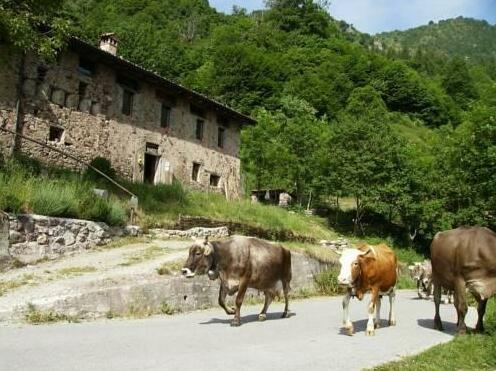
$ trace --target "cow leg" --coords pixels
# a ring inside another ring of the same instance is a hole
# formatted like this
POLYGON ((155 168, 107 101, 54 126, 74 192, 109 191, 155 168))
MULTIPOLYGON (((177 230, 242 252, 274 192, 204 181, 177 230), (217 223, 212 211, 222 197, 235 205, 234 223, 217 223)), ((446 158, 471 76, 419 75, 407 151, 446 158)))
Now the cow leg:
POLYGON ((443 331, 443 328, 440 316, 440 311, 439 313, 441 298, 441 294, 442 288, 440 284, 434 283, 434 291, 433 296, 434 294, 435 311, 434 324, 434 328, 438 330, 443 331))
POLYGON ((268 308, 272 301, 274 296, 272 291, 270 290, 266 290, 265 292, 264 290, 265 301, 264 306, 260 314, 259 315, 259 321, 265 321, 266 319, 266 313, 268 309, 268 308))
POLYGON ((240 326, 241 322, 240 321, 240 311, 244 298, 248 285, 248 281, 245 279, 240 282, 239 287, 235 301, 236 308, 235 309, 235 316, 231 323, 231 326, 240 326))
POLYGON ((417 281, 417 293, 419 298, 422 299, 423 299, 423 295, 421 291, 421 281, 419 278, 417 281))
POLYGON ((367 336, 371 336, 375 335, 374 322, 375 308, 376 310, 377 301, 379 300, 378 295, 379 293, 377 289, 373 289, 371 293, 371 299, 368 308, 368 314, 369 316, 367 325, 366 334, 367 336))
POLYGON ((395 326, 396 324, 395 306, 396 294, 395 288, 392 288, 392 289, 388 296, 389 296, 390 311, 389 312, 389 326, 395 326))
POLYGON ((228 315, 232 315, 236 313, 235 312, 234 308, 228 307, 226 306, 225 301, 226 297, 228 293, 228 290, 224 284, 221 284, 219 292, 219 296, 218 301, 219 305, 223 308, 228 315))
POLYGON ((351 289, 348 289, 345 295, 344 295, 342 304, 343 308, 343 321, 344 327, 347 332, 349 336, 353 335, 354 331, 353 323, 351 322, 349 310, 349 305, 351 298, 351 289))
POLYGON ((380 327, 380 314, 381 306, 382 296, 379 296, 379 297, 376 304, 376 316, 374 322, 374 328, 376 329, 380 327))
POLYGON ((476 331, 482 333, 484 332, 483 318, 486 310, 486 307, 488 299, 479 299, 478 302, 478 319, 476 327, 476 331))
POLYGON ((282 283, 285 302, 285 306, 284 311, 282 315, 282 318, 287 318, 289 315, 289 294, 290 286, 289 282, 285 282, 283 281, 282 283))
POLYGON ((454 295, 455 307, 457 311, 458 317, 458 329, 457 327, 458 334, 465 334, 467 330, 465 322, 465 318, 468 308, 466 300, 466 288, 465 281, 459 277, 455 282, 454 289, 454 295))

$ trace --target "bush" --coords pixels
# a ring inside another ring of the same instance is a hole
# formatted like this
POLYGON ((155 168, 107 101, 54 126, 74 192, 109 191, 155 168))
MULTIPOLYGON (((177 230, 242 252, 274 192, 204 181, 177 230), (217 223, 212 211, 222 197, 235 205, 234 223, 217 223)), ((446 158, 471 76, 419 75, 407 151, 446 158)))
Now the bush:
POLYGON ((339 273, 337 268, 334 267, 325 271, 324 271, 319 274, 314 278, 316 287, 319 294, 324 295, 334 296, 342 294, 342 290, 338 282, 337 278, 339 273))
MULTIPOLYGON (((99 170, 111 178, 114 179, 116 175, 115 171, 112 167, 110 161, 102 157, 97 157, 90 162, 91 166, 99 170)), ((97 181, 102 180, 102 176, 94 170, 92 168, 88 168, 84 175, 85 179, 93 181, 97 181)))
POLYGON ((78 217, 78 200, 79 194, 77 185, 73 184, 61 184, 40 179, 40 180, 36 182, 30 202, 30 206, 32 207, 32 211, 38 214, 49 216, 75 218, 73 217, 78 217))

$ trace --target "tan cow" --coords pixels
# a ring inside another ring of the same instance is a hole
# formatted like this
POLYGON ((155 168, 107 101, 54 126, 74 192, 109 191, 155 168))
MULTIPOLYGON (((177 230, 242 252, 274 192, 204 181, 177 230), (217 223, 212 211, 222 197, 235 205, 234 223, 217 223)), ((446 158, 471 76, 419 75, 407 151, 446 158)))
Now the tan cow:
POLYGON ((349 304, 351 297, 356 296, 359 300, 363 299, 365 293, 371 291, 371 298, 368 309, 369 318, 367 324, 366 335, 375 335, 375 328, 379 328, 380 322, 380 313, 381 299, 382 295, 388 295, 390 303, 389 322, 390 327, 396 324, 394 305, 395 299, 395 287, 397 280, 397 259, 393 251, 387 245, 382 244, 377 246, 362 245, 357 249, 347 249, 343 250, 340 260, 341 268, 338 278, 339 285, 346 286, 347 291, 343 299, 343 321, 345 328, 349 335, 354 334, 354 328, 349 316, 349 304))
POLYGON ((280 245, 273 244, 256 238, 236 236, 223 241, 209 241, 197 242, 189 248, 189 255, 182 271, 184 276, 191 278, 197 275, 207 274, 211 280, 220 278, 219 305, 230 315, 234 315, 231 326, 240 326, 240 310, 247 288, 254 288, 265 293, 265 303, 258 320, 265 321, 267 310, 273 299, 276 292, 276 285, 281 281, 285 300, 285 308, 281 317, 285 318, 289 316, 288 301, 288 295, 292 276, 291 269, 291 252, 280 245), (226 296, 237 294, 235 301, 235 308, 227 307, 225 302, 226 296))
POLYGON ((475 329, 480 332, 484 331, 483 320, 488 299, 496 294, 496 233, 487 228, 477 227, 461 227, 453 230, 437 233, 431 245, 431 256, 434 290, 435 312, 434 327, 439 330, 443 329, 439 311, 441 296, 441 287, 454 291, 454 301, 458 316, 458 333, 466 333, 465 316, 467 312, 466 290, 470 291, 478 302, 478 321, 475 329))

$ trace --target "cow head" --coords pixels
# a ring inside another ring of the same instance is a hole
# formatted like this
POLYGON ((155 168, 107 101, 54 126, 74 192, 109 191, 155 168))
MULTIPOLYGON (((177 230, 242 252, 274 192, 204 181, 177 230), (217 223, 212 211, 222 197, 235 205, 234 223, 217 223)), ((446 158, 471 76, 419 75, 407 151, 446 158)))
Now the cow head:
POLYGON ((340 272, 338 278, 338 283, 343 286, 346 286, 351 288, 355 287, 355 285, 361 274, 361 265, 366 257, 375 255, 372 247, 371 247, 364 251, 357 249, 344 249, 339 260, 341 265, 340 272))
POLYGON ((187 260, 182 270, 183 276, 190 278, 194 277, 196 274, 200 275, 204 274, 208 272, 210 279, 215 272, 211 272, 210 269, 213 264, 213 245, 208 240, 207 236, 204 241, 194 243, 189 249, 189 255, 187 260))
POLYGON ((409 271, 411 278, 415 280, 415 281, 419 281, 421 279, 423 271, 422 263, 418 262, 416 262, 412 265, 408 266, 409 271))

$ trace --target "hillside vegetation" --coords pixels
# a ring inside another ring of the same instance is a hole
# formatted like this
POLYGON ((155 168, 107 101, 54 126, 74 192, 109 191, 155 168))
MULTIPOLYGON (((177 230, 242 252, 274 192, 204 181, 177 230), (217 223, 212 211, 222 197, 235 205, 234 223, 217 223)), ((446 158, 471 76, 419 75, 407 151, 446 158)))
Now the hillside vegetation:
POLYGON ((436 23, 432 22, 427 25, 415 28, 405 31, 397 31, 384 33, 374 36, 383 43, 386 48, 392 48, 398 51, 405 50, 413 55, 418 51, 422 52, 429 51, 433 52, 443 57, 461 57, 475 63, 492 58, 496 58, 496 26, 490 24, 486 21, 471 19, 472 18, 457 17, 459 18, 444 20, 436 23))
POLYGON ((205 0, 41 0, 27 10, 34 16, 26 21, 25 10, 12 5, 0 9, 1 15, 9 15, 11 23, 21 23, 27 33, 13 35, 8 27, 2 38, 26 49, 36 49, 35 45, 18 40, 32 40, 33 32, 55 50, 60 46, 45 34, 36 34, 39 24, 67 24, 68 32, 96 44, 100 33, 114 31, 120 38, 119 52, 121 56, 228 104, 234 108, 255 117, 259 124, 243 131, 241 157, 247 188, 284 188, 295 194, 302 205, 329 207, 338 203, 340 198, 352 198, 356 207, 354 215, 347 214, 347 221, 353 220, 355 233, 368 233, 377 223, 426 245, 435 232, 464 224, 481 224, 495 227, 496 198, 493 191, 496 186, 494 154, 496 150, 496 69, 494 65, 494 27, 482 22, 460 19, 432 24, 416 31, 395 34, 395 44, 381 51, 372 47, 373 39, 336 20, 327 12, 326 1, 298 0, 269 0, 265 10, 250 13, 239 7, 230 15, 219 13, 205 0))

